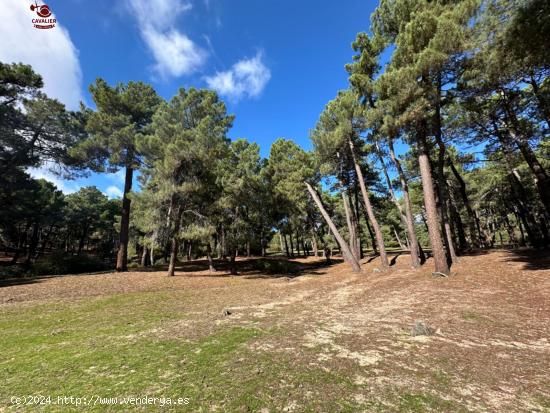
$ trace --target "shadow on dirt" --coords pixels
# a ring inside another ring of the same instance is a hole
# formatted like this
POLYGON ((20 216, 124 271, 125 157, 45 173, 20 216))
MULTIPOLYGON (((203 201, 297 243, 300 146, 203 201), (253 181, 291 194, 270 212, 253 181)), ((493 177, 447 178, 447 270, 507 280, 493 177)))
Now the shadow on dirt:
MULTIPOLYGON (((250 279, 265 278, 293 278, 305 275, 322 275, 326 273, 325 269, 344 261, 339 258, 332 258, 330 265, 323 259, 314 260, 311 256, 309 261, 303 261, 291 259, 284 257, 252 257, 254 258, 240 259, 235 262, 237 274, 232 276, 239 276, 250 279)), ((180 263, 176 268, 176 275, 183 273, 188 277, 188 273, 196 273, 191 276, 204 277, 211 277, 230 276, 230 270, 231 268, 229 260, 214 260, 215 272, 210 273, 207 259, 202 259, 189 262, 180 263)))
POLYGON ((523 263, 522 269, 525 270, 537 271, 538 270, 546 270, 550 269, 550 250, 548 249, 541 250, 525 249, 518 249, 516 250, 507 250, 510 252, 510 256, 505 258, 505 261, 523 263))

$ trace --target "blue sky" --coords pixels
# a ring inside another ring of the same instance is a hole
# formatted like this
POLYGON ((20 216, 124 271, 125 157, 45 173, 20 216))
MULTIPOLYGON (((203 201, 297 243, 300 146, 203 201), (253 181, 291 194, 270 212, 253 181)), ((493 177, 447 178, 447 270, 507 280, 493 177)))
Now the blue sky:
MULTIPOLYGON (((28 0, 8 0, 8 24, 1 28, 0 61, 21 61, 32 64, 44 75, 47 93, 62 100, 68 107, 76 108, 79 99, 92 106, 87 87, 99 76, 111 83, 141 80, 150 83, 166 100, 174 95, 179 87, 213 87, 219 92, 236 119, 229 137, 243 137, 260 144, 263 156, 268 156, 270 144, 278 137, 291 138, 307 150, 311 147, 308 135, 325 104, 347 85, 347 75, 343 67, 352 57, 351 43, 358 31, 368 31, 370 15, 377 1, 295 1, 285 0, 273 2, 246 0, 98 0, 91 2, 80 0, 51 0, 47 2, 58 21, 58 26, 49 30, 35 30, 30 22, 33 17, 28 0)), ((92 184, 114 196, 121 187, 121 174, 94 176, 83 180, 63 182, 43 168, 32 173, 53 180, 67 192, 92 184)))

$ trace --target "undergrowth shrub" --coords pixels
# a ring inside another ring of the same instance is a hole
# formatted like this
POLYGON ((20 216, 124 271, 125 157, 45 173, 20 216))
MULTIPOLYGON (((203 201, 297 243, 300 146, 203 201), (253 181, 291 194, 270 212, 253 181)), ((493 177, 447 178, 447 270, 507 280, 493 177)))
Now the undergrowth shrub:
POLYGON ((257 260, 253 262, 252 266, 254 269, 267 274, 295 274, 300 272, 300 268, 299 264, 292 262, 284 260, 257 260))

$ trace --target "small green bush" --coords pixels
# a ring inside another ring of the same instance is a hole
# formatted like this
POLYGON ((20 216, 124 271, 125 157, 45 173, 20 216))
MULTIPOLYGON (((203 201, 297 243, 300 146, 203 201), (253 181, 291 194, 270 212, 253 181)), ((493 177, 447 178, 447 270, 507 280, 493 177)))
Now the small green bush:
POLYGON ((19 278, 24 277, 28 275, 28 269, 25 269, 23 266, 19 265, 10 265, 8 266, 4 266, 0 267, 0 279, 19 278))

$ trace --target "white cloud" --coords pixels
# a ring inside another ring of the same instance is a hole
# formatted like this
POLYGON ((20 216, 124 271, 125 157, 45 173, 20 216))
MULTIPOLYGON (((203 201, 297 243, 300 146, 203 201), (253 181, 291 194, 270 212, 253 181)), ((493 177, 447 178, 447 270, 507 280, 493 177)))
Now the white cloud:
POLYGON ((217 91, 220 95, 228 97, 231 99, 238 100, 244 96, 251 97, 255 97, 259 96, 267 84, 271 77, 271 73, 269 69, 263 62, 263 54, 259 51, 254 58, 247 59, 243 59, 234 64, 229 71, 217 72, 214 76, 206 77, 205 79, 209 87, 217 91))
POLYGON ((155 67, 158 73, 164 76, 169 75, 177 77, 194 72, 203 64, 206 54, 202 49, 198 47, 185 35, 174 29, 166 33, 160 32, 152 28, 147 28, 142 33, 144 39, 149 46, 155 58, 156 62, 155 67))
POLYGON ((162 77, 171 76, 176 77, 192 73, 198 69, 205 61, 207 57, 207 52, 198 46, 185 34, 175 28, 175 23, 178 16, 192 8, 190 2, 175 0, 126 0, 127 6, 135 17, 139 25, 141 36, 153 55, 156 62, 155 69, 162 77))
POLYGON ((125 182, 125 169, 121 169, 114 173, 109 173, 105 174, 105 177, 110 180, 116 183, 120 184, 124 184, 125 182))
POLYGON ((48 181, 52 183, 60 190, 65 194, 77 192, 82 186, 73 181, 64 180, 50 171, 47 166, 37 168, 28 168, 27 171, 33 178, 38 179, 43 179, 48 181))
POLYGON ((117 198, 122 198, 123 194, 123 193, 118 187, 114 186, 110 186, 106 189, 105 193, 110 199, 117 198))
POLYGON ((127 4, 131 11, 133 12, 140 24, 148 25, 152 25, 161 30, 173 25, 177 17, 182 13, 191 9, 192 7, 190 2, 178 0, 127 0, 127 4))
MULTIPOLYGON (((6 63, 21 62, 32 65, 35 71, 44 77, 44 91, 48 96, 56 98, 72 109, 78 108, 79 102, 83 100, 81 87, 82 75, 77 50, 72 42, 68 31, 58 22, 55 28, 49 29, 35 29, 30 21, 38 16, 30 10, 30 2, 18 0, 8 0, 2 7, 2 23, 0 27, 0 60, 6 63)), ((51 18, 56 18, 53 14, 51 18)))

